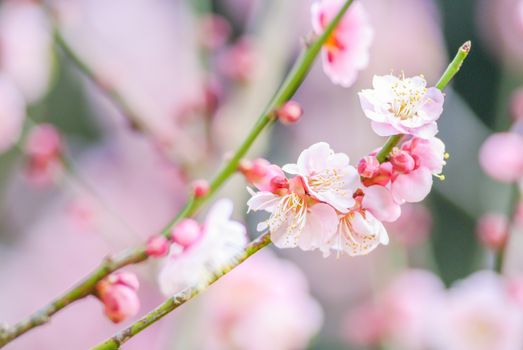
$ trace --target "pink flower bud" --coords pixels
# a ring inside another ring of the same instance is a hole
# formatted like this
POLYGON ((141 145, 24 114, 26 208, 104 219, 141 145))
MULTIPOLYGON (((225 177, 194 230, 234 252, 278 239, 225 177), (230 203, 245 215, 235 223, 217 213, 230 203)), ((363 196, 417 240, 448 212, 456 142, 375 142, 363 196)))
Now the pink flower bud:
POLYGON ((108 276, 106 279, 110 284, 117 284, 126 286, 131 289, 135 291, 139 290, 139 281, 137 277, 134 273, 126 272, 117 272, 108 276))
POLYGON ((202 237, 203 231, 199 223, 193 219, 184 219, 173 228, 171 233, 173 241, 182 246, 185 250, 192 245, 202 237))
POLYGON ((482 216, 479 220, 476 228, 476 232, 482 244, 487 247, 491 249, 495 250, 499 249, 505 245, 508 235, 508 230, 509 230, 507 217, 503 215, 494 213, 490 213, 482 216))
POLYGON ((358 173, 363 177, 367 178, 371 178, 375 176, 378 172, 380 167, 380 163, 379 162, 376 158, 375 156, 367 156, 363 158, 362 158, 358 164, 358 173))
POLYGON ((523 121, 523 88, 519 88, 521 89, 516 90, 512 95, 510 103, 510 112, 513 119, 517 121, 523 121))
POLYGON ((392 152, 390 157, 390 161, 394 168, 394 170, 403 173, 409 173, 415 169, 416 163, 414 159, 410 154, 405 151, 395 148, 392 152))
POLYGON ((42 124, 33 128, 29 134, 25 148, 27 155, 40 161, 46 161, 58 157, 61 152, 61 138, 59 133, 55 127, 49 124, 42 124))
POLYGON ((272 164, 266 160, 261 158, 253 161, 244 160, 240 161, 239 170, 246 178, 248 182, 255 186, 258 190, 276 193, 282 189, 287 187, 286 177, 283 171, 279 166, 272 164), (272 180, 276 178, 273 183, 272 180))
POLYGON ((224 17, 217 15, 207 15, 202 18, 200 25, 201 31, 201 42, 204 47, 211 50, 219 48, 224 45, 227 41, 231 33, 231 27, 228 21, 224 17))
POLYGON ((97 284, 96 289, 97 296, 105 306, 104 311, 108 318, 113 322, 117 323, 136 315, 139 310, 140 302, 136 292, 139 288, 139 284, 138 280, 134 274, 125 272, 119 272, 108 276, 97 284))
POLYGON ((292 101, 288 101, 282 106, 276 110, 276 116, 282 123, 287 124, 293 124, 299 121, 299 120, 303 114, 303 110, 299 103, 292 101))
POLYGON ((210 188, 208 181, 203 179, 199 179, 199 180, 194 181, 192 186, 194 195, 197 198, 206 196, 209 192, 210 188))
POLYGON ((146 248, 146 252, 149 256, 156 257, 160 257, 164 256, 168 253, 170 245, 169 240, 163 236, 161 235, 156 235, 148 239, 146 248))
POLYGON ((392 176, 393 168, 392 164, 389 162, 385 162, 380 164, 377 172, 370 178, 366 178, 362 179, 362 183, 366 186, 378 185, 382 186, 386 186, 390 181, 392 176))
POLYGON ((485 141, 480 150, 479 157, 480 164, 482 168, 488 175, 497 180, 503 182, 513 182, 519 179, 523 176, 523 137, 517 134, 509 132, 497 133, 492 135, 485 141))
POLYGON ((52 184, 61 171, 62 167, 59 159, 62 151, 62 145, 60 136, 58 132, 52 125, 46 124, 42 124, 33 128, 30 133, 25 147, 25 151, 27 156, 27 166, 26 173, 30 181, 35 184, 43 186, 52 184))
POLYGON ((241 82, 248 82, 252 76, 255 69, 257 58, 252 41, 245 37, 240 39, 221 56, 218 61, 218 68, 222 74, 232 80, 235 80, 241 82))

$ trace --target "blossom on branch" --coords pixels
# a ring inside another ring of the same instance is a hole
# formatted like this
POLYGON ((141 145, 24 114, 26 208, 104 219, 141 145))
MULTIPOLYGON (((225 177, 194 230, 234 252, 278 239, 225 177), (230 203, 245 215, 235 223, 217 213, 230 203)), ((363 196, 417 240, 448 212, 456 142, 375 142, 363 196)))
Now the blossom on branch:
MULTIPOLYGON (((350 7, 322 48, 323 70, 333 83, 345 87, 349 87, 356 81, 357 73, 367 67, 369 60, 369 49, 373 39, 373 31, 368 19, 367 13, 361 2, 355 1, 350 7)), ((312 16, 312 24, 315 34, 320 35, 335 17, 345 2, 342 0, 321 0, 314 3, 311 8, 312 16)))
POLYGON ((427 87, 427 82, 423 76, 417 76, 410 78, 398 77, 391 75, 373 77, 373 89, 362 90, 359 94, 361 106, 366 116, 371 119, 374 132, 381 136, 390 136, 398 134, 413 135, 422 138, 430 138, 437 134, 438 128, 436 123, 443 111, 444 96, 440 90, 434 87, 427 87))
MULTIPOLYGON (((201 225, 201 237, 188 246, 183 246, 177 243, 176 233, 170 252, 159 275, 159 283, 162 293, 166 295, 172 295, 190 286, 205 282, 210 277, 212 273, 221 268, 226 264, 246 246, 247 240, 245 227, 240 223, 230 219, 233 209, 233 203, 227 199, 221 199, 212 206, 203 225, 201 225)), ((181 221, 181 225, 193 225, 191 221, 181 221)), ((173 233, 177 230, 175 226, 173 233)))

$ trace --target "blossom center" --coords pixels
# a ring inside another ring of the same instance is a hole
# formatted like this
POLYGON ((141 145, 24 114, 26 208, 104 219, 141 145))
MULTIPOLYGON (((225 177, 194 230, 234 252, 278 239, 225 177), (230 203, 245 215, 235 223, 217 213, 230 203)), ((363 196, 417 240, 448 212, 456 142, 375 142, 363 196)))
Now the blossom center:
POLYGON ((308 186, 311 191, 319 193, 326 192, 334 192, 342 196, 349 195, 346 190, 346 184, 343 177, 340 173, 338 169, 326 169, 318 173, 309 176, 308 181, 308 186))
MULTIPOLYGON (((391 88, 393 92, 394 97, 389 110, 398 118, 402 120, 412 119, 417 115, 417 111, 420 105, 423 101, 427 91, 425 84, 417 84, 411 79, 402 77, 392 84, 391 88)), ((422 77, 423 81, 425 81, 422 77)))

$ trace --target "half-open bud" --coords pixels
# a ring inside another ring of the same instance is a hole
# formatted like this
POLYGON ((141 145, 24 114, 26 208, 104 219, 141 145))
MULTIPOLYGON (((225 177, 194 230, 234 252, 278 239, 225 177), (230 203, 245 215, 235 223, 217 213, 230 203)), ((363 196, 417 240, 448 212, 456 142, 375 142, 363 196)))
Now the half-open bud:
POLYGON ((169 240, 165 237, 161 235, 156 235, 151 237, 150 237, 147 243, 146 250, 147 255, 153 257, 162 257, 167 254, 169 250, 170 244, 169 240))
POLYGON ((403 173, 409 173, 415 169, 416 163, 414 159, 410 154, 403 150, 397 149, 399 148, 394 148, 390 156, 390 161, 394 168, 394 170, 403 173))
POLYGON ((197 180, 195 180, 192 185, 193 191, 193 193, 196 198, 203 197, 207 195, 210 189, 210 186, 207 180, 201 179, 197 180))
POLYGON ((117 272, 100 281, 96 286, 96 294, 105 306, 104 311, 108 318, 113 322, 117 323, 136 315, 139 310, 140 302, 137 293, 139 287, 139 283, 136 275, 128 272, 117 272))
POLYGON ((288 187, 288 181, 283 171, 279 166, 272 164, 264 159, 260 158, 252 161, 246 160, 241 160, 239 167, 239 171, 245 176, 247 181, 261 191, 266 191, 275 193, 279 193, 283 189, 288 187))
POLYGON ((498 250, 504 246, 508 237, 509 226, 507 217, 505 215, 494 213, 490 213, 482 216, 479 220, 476 228, 476 232, 482 244, 487 247, 494 250, 498 250))

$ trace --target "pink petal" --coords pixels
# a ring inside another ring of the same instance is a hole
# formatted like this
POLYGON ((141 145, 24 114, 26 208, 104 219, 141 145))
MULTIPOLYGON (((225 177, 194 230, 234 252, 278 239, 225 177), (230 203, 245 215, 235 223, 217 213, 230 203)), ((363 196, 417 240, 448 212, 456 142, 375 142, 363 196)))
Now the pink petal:
POLYGON ((392 222, 397 220, 401 213, 401 207, 395 202, 391 193, 388 189, 382 186, 376 185, 375 186, 371 186, 364 189, 363 208, 371 212, 378 220, 383 221, 392 222))
POLYGON ((393 195, 396 200, 398 199, 413 203, 422 201, 429 193, 431 189, 433 181, 431 172, 427 168, 421 167, 416 170, 408 174, 401 174, 392 182, 391 189, 393 195))

